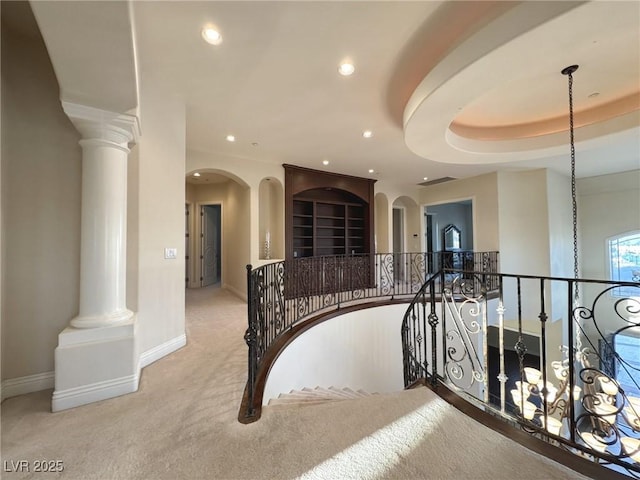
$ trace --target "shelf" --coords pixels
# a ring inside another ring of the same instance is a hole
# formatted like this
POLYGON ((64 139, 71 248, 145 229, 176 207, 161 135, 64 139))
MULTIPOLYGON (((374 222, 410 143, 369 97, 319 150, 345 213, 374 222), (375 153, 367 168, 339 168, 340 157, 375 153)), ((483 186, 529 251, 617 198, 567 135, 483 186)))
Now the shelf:
POLYGON ((292 237, 291 245, 296 257, 338 255, 367 252, 366 243, 368 228, 368 206, 354 203, 355 198, 346 192, 339 193, 334 190, 307 194, 308 197, 293 199, 293 209, 289 233, 292 237))

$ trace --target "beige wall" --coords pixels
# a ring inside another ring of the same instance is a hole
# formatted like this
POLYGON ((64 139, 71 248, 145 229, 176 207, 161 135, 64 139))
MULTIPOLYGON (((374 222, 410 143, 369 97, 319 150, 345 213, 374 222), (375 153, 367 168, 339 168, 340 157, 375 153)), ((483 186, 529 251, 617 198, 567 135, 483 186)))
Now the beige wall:
POLYGON ((79 281, 81 153, 78 134, 62 110, 58 97, 58 85, 41 38, 25 37, 2 24, 2 216, 3 220, 2 343, 2 380, 54 371, 54 353, 58 334, 78 312, 79 281))
POLYGON ((498 196, 498 178, 496 173, 492 173, 475 177, 457 180, 422 188, 419 196, 421 205, 427 206, 450 202, 468 199, 473 199, 474 231, 474 242, 476 251, 492 251, 500 249, 499 223, 498 196))
MULTIPOLYGON (((521 172, 498 172, 500 260, 500 265, 502 273, 550 276, 549 232, 549 217, 547 199, 547 178, 545 169, 521 172)), ((521 314, 523 320, 536 322, 540 311, 540 281, 528 280, 521 280, 521 314)), ((505 309, 505 319, 510 320, 518 317, 517 288, 516 280, 506 279, 504 283, 505 309)))
POLYGON ((577 180, 579 226, 581 235, 580 242, 582 276, 586 278, 609 278, 606 242, 609 237, 636 230, 640 230, 640 169, 628 172, 586 178, 577 180))
POLYGON ((140 354, 184 334, 185 257, 184 252, 185 152, 185 107, 180 101, 173 100, 153 85, 143 82, 141 86, 141 102, 140 106, 142 133, 138 146, 138 164, 139 178, 138 201, 139 216, 138 235, 139 248, 138 263, 138 343, 140 354), (166 247, 178 248, 178 259, 164 259, 164 251, 166 247))
POLYGON ((226 262, 227 267, 223 274, 224 285, 245 299, 247 292, 246 285, 246 265, 251 263, 251 257, 247 254, 250 250, 252 228, 249 222, 251 215, 250 189, 235 182, 230 182, 226 207, 224 213, 224 236, 223 245, 225 249, 226 262))
MULTIPOLYGON (((579 243, 581 264, 581 274, 582 278, 609 279, 608 254, 607 240, 611 237, 625 233, 640 230, 640 169, 628 172, 580 179, 577 183, 579 228, 581 234, 579 243)), ((603 295, 598 302, 597 315, 598 325, 603 332, 610 332, 621 327, 623 322, 614 312, 613 302, 618 299, 609 295, 603 295)), ((584 286, 583 297, 592 299, 604 289, 602 285, 584 286)), ((594 328, 590 327, 589 331, 593 332, 594 328)))
MULTIPOLYGON (((565 278, 573 276, 573 232, 571 192, 571 186, 570 177, 551 171, 547 171, 547 194, 549 234, 548 238, 549 258, 549 275, 555 277, 561 277, 565 278)), ((549 287, 548 293, 550 301, 550 309, 547 313, 553 322, 567 317, 568 307, 568 294, 565 282, 553 282, 549 287)))
POLYGON ((390 217, 390 209, 388 197, 382 191, 375 194, 375 249, 375 253, 390 253, 390 249, 391 239, 390 232, 392 228, 390 217))
POLYGON ((502 172, 498 174, 500 259, 501 269, 504 273, 522 273, 546 276, 550 274, 549 247, 549 236, 546 170, 535 170, 524 172, 502 172))
POLYGON ((259 191, 259 227, 258 248, 260 259, 265 258, 266 253, 265 251, 266 233, 269 232, 270 236, 270 259, 284 259, 284 187, 277 179, 265 178, 260 182, 259 191))

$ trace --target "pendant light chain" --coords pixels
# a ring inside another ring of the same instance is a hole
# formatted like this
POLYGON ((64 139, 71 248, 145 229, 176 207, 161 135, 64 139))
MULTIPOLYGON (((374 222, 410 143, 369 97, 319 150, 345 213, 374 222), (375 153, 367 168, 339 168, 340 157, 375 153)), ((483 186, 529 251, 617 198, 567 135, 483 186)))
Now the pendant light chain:
MULTIPOLYGON (((578 239, 577 228, 577 208, 576 189, 575 166, 574 124, 573 101, 573 80, 572 73, 578 69, 578 65, 573 65, 562 70, 563 74, 568 75, 569 97, 570 142, 571 154, 571 186, 572 208, 573 232, 573 249, 574 271, 574 278, 576 281, 579 277, 578 239)), ((574 302, 577 303, 579 296, 579 288, 576 282, 574 293, 574 302)))

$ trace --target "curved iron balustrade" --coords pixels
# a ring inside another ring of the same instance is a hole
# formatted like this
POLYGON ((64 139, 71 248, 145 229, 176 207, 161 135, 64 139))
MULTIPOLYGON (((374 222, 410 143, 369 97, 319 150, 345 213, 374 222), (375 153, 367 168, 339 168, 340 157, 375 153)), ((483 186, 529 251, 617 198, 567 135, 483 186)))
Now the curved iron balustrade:
POLYGON ((456 266, 471 271, 496 272, 498 267, 498 252, 456 251, 452 252, 364 254, 360 255, 310 257, 272 263, 253 269, 251 265, 247 265, 248 327, 244 337, 248 347, 248 379, 239 419, 246 422, 257 420, 262 400, 260 392, 256 392, 258 376, 265 363, 265 357, 283 335, 314 315, 335 310, 345 306, 371 300, 393 300, 413 298, 430 274, 443 268, 456 266))
POLYGON ((402 325, 402 333, 405 388, 419 381, 442 382, 472 402, 511 423, 520 424, 525 431, 565 449, 635 478, 640 477, 640 282, 617 282, 501 274, 486 271, 460 272, 445 269, 427 279, 407 309, 402 325), (490 369, 500 387, 490 389, 490 369), (527 345, 527 335, 538 339, 539 345, 527 345), (505 339, 510 333, 515 336, 515 342, 505 344, 505 339), (497 330, 497 339, 490 339, 490 329, 497 330), (575 303, 574 292, 581 291, 579 303, 575 303))

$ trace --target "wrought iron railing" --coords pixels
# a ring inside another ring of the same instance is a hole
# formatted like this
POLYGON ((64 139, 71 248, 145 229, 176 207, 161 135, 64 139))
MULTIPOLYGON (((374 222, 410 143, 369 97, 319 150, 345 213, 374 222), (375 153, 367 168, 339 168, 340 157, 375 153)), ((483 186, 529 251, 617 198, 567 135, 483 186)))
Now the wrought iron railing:
MULTIPOLYGON (((367 254, 359 255, 310 257, 272 263, 253 269, 251 265, 247 265, 248 328, 244 336, 249 348, 248 357, 248 376, 243 415, 247 418, 253 417, 262 399, 256 397, 256 384, 258 372, 271 346, 281 337, 303 321, 319 313, 334 310, 348 305, 373 299, 380 300, 411 299, 419 290, 431 273, 439 270, 446 266, 454 266, 471 271, 498 272, 498 252, 482 252, 458 251, 451 252, 367 254)), ((475 284, 480 289, 480 282, 475 284)))
POLYGON ((404 317, 402 331, 405 386, 410 386, 420 380, 436 384, 443 382, 479 406, 508 421, 519 424, 528 432, 563 448, 633 477, 640 478, 640 282, 614 282, 476 272, 472 275, 445 270, 430 277, 414 298, 404 317))

